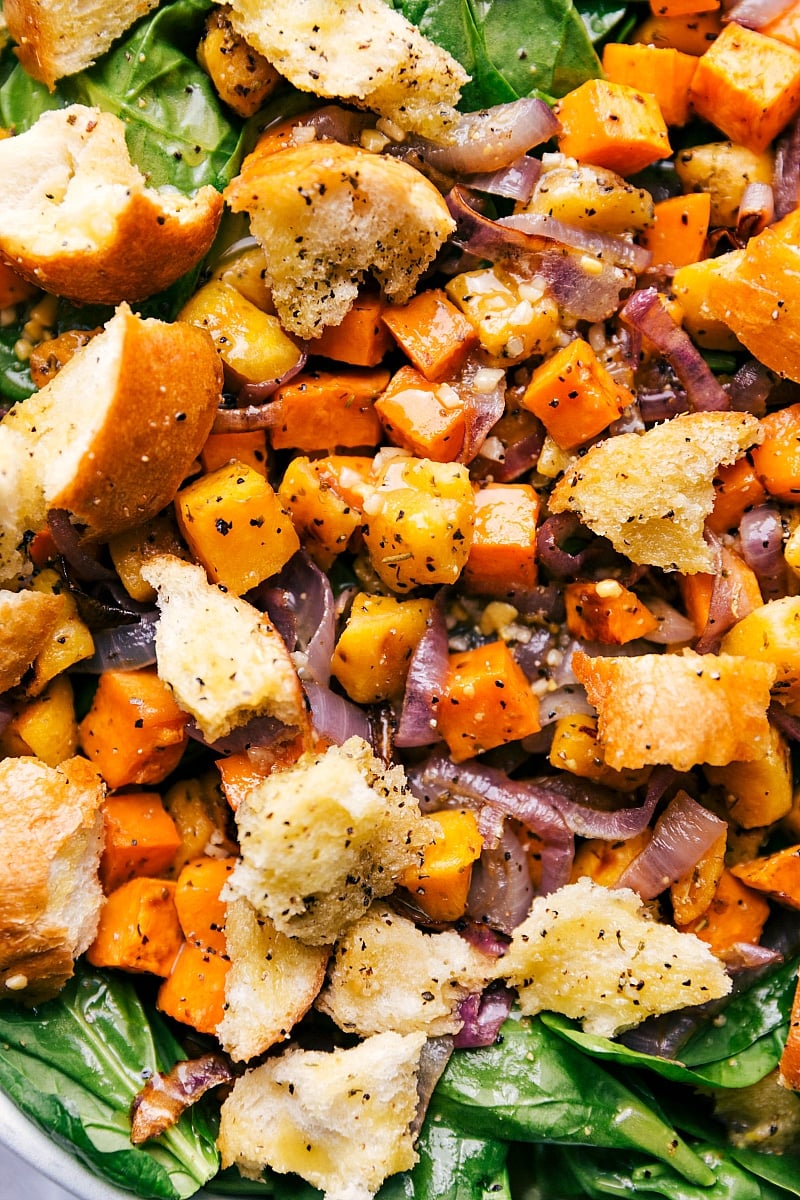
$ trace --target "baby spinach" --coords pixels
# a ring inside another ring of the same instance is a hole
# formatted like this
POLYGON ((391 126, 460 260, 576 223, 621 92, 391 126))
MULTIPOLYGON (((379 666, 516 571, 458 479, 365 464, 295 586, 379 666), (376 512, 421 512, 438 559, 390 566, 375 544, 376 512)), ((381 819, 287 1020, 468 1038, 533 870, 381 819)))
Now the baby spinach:
POLYGON ((498 1137, 511 1141, 543 1141, 641 1150, 666 1162, 687 1179, 704 1187, 713 1183, 713 1173, 656 1110, 615 1077, 550 1030, 539 1019, 515 1018, 506 1022, 501 1032, 501 1041, 490 1047, 454 1054, 437 1088, 437 1102, 454 1127, 482 1137, 498 1137))
POLYGON ((19 321, 0 329, 0 395, 10 401, 23 400, 33 392, 34 386, 27 362, 21 362, 15 353, 15 345, 23 335, 22 327, 23 321, 19 321))
POLYGON ((196 62, 195 53, 205 15, 211 7, 211 0, 174 0, 137 25, 88 71, 60 80, 52 95, 6 57, 6 76, 0 88, 0 124, 24 133, 45 110, 75 103, 97 106, 122 118, 126 124, 126 136, 132 158, 152 186, 171 185, 188 194, 208 183, 221 189, 233 176, 240 160, 240 125, 225 112, 208 77, 196 62))
POLYGON ((534 4, 511 4, 506 0, 391 0, 392 6, 400 10, 432 40, 447 50, 462 63, 473 79, 463 88, 462 105, 465 109, 474 109, 534 94, 560 97, 586 80, 601 75, 601 67, 581 14, 571 0, 539 0, 534 4))
POLYGON ((169 1068, 183 1053, 156 1013, 148 1014, 131 983, 123 977, 84 969, 70 981, 58 997, 31 1011, 3 1005, 0 1009, 0 1085, 24 1113, 79 1157, 97 1175, 146 1197, 173 1200, 191 1196, 217 1172, 218 1160, 213 1131, 201 1108, 196 1106, 165 1134, 138 1149, 130 1143, 129 1107, 149 1073, 169 1068))

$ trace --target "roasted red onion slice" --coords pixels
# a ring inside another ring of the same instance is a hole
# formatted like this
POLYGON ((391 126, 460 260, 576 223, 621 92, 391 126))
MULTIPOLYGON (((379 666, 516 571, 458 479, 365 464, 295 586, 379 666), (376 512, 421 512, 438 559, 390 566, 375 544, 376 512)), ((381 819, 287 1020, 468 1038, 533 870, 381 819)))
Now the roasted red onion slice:
POLYGON ((404 748, 432 745, 439 740, 437 724, 437 709, 444 692, 448 663, 448 644, 445 617, 446 591, 440 588, 428 616, 425 630, 412 655, 407 676, 404 697, 394 745, 404 748))
POLYGON ((460 377, 454 386, 463 403, 465 420, 465 430, 464 441, 457 461, 470 464, 480 451, 489 433, 503 415, 505 407, 506 378, 503 370, 487 367, 475 359, 469 359, 463 369, 460 377))
POLYGON ((197 1059, 180 1061, 169 1073, 154 1073, 134 1099, 131 1108, 131 1141, 135 1146, 158 1136, 177 1122, 185 1110, 201 1098, 209 1089, 232 1082, 234 1075, 228 1060, 219 1054, 209 1053, 197 1059))
POLYGON ((769 707, 768 714, 770 722, 786 737, 793 741, 800 741, 800 718, 791 714, 779 702, 773 702, 769 707))
POLYGON ((156 663, 155 640, 158 614, 154 612, 135 623, 97 630, 93 635, 95 650, 91 657, 77 662, 74 668, 75 672, 98 675, 111 670, 124 671, 141 669, 156 663))
POLYGON ((758 417, 764 416, 766 409, 766 402, 774 385, 774 380, 767 367, 751 358, 741 366, 733 377, 725 386, 729 396, 732 410, 749 412, 758 417))
POLYGON ((267 716, 255 717, 213 742, 208 740, 193 720, 189 721, 186 728, 188 735, 192 740, 208 747, 219 755, 245 754, 251 751, 272 749, 296 734, 296 729, 284 725, 275 718, 267 716))
POLYGON ((691 620, 662 598, 655 597, 646 597, 645 604, 658 623, 657 629, 645 635, 645 639, 650 642, 667 645, 688 642, 694 639, 696 635, 694 624, 691 620))
POLYGON ((266 609, 270 619, 282 636, 290 652, 299 651, 303 658, 299 666, 301 677, 325 686, 329 682, 332 656, 335 642, 336 605, 329 579, 306 553, 301 551, 294 555, 279 573, 251 593, 248 598, 259 607, 266 609))
POLYGON ((598 260, 581 252, 568 249, 552 249, 541 255, 537 272, 546 279, 551 295, 565 312, 576 318, 596 323, 611 317, 617 312, 622 294, 629 291, 635 286, 636 278, 633 272, 614 263, 598 260))
POLYGON ((370 722, 366 714, 354 704, 324 686, 308 681, 304 686, 311 710, 313 726, 319 736, 327 738, 336 745, 343 745, 351 736, 357 736, 370 743, 372 739, 372 730, 370 722))
POLYGON ((494 261, 501 261, 520 256, 531 256, 543 250, 547 243, 543 238, 500 225, 497 221, 486 216, 475 207, 476 197, 466 188, 456 184, 447 195, 446 200, 451 215, 456 222, 456 230, 451 240, 476 256, 494 261))
POLYGON ((497 846, 489 849, 484 847, 479 860, 474 864, 466 911, 466 916, 509 935, 527 917, 534 895, 528 856, 515 831, 507 825, 497 846))
POLYGON ((645 848, 627 867, 618 881, 619 888, 633 888, 644 900, 653 899, 673 883, 689 872, 726 829, 725 822, 696 802, 684 791, 679 791, 669 804, 657 822, 651 840, 645 848))
POLYGON ((454 1039, 450 1036, 440 1036, 427 1039, 421 1051, 417 1079, 417 1090, 418 1100, 416 1112, 410 1126, 412 1134, 418 1133, 423 1123, 433 1092, 451 1057, 454 1046, 454 1039))
POLYGON ((106 581, 115 579, 116 575, 111 569, 104 566, 98 561, 98 548, 82 541, 81 531, 72 523, 69 512, 59 509, 50 509, 47 519, 49 529, 58 553, 65 559, 76 578, 82 581, 106 581))
POLYGON ((496 195, 525 204, 529 200, 541 172, 541 164, 538 159, 523 154, 521 157, 504 167, 492 172, 472 175, 467 179, 468 186, 480 192, 496 195))
POLYGON ((413 142, 426 162, 440 172, 453 176, 493 172, 508 166, 529 150, 556 135, 560 128, 558 121, 547 104, 535 98, 523 98, 463 115, 450 130, 447 142, 436 143, 423 139, 413 142))
MULTIPOLYGON (((741 583, 741 573, 736 568, 734 557, 729 549, 720 543, 708 530, 705 536, 715 553, 715 567, 706 625, 693 647, 697 653, 703 654, 716 652, 725 633, 741 619, 749 614, 755 606, 741 583)), ((783 569, 783 558, 781 552, 780 565, 783 569)))
POLYGON ((212 428, 212 433, 250 432, 272 428, 282 420, 282 405, 278 402, 270 402, 270 398, 284 384, 288 382, 304 368, 308 355, 304 352, 296 364, 280 377, 270 380, 244 385, 239 393, 237 407, 232 408, 222 407, 218 409, 212 428))
POLYGON ((482 993, 472 993, 459 1005, 459 1015, 463 1021, 462 1029, 455 1035, 454 1044, 455 1048, 475 1048, 493 1045, 496 1041, 501 1028, 510 1013, 514 995, 510 989, 500 984, 492 984, 482 993))
POLYGON ((792 6, 794 0, 737 0, 727 11, 724 18, 726 22, 733 22, 754 30, 761 30, 792 6))
POLYGON ((783 529, 780 511, 774 503, 764 503, 744 512, 740 524, 740 531, 742 555, 757 577, 765 602, 785 595, 786 567, 783 551, 783 529))
POLYGON ((566 224, 546 214, 534 213, 519 213, 498 219, 498 225, 541 237, 623 267, 628 267, 637 272, 644 270, 651 262, 652 256, 650 251, 622 238, 566 224))
POLYGON ((715 377, 686 332, 676 324, 663 304, 660 296, 655 288, 648 288, 634 293, 625 304, 620 313, 621 320, 647 337, 667 359, 685 390, 688 399, 694 411, 726 411, 730 409, 730 399, 715 377))
POLYGON ((3 733, 10 723, 14 715, 14 705, 4 696, 0 696, 0 736, 3 733))
POLYGON ((774 196, 772 186, 762 182, 749 182, 744 191, 737 215, 736 235, 742 243, 759 233, 774 220, 775 208, 774 196))
POLYGON ((775 151, 772 183, 776 218, 780 219, 796 209, 800 195, 800 119, 795 118, 775 145, 775 151))

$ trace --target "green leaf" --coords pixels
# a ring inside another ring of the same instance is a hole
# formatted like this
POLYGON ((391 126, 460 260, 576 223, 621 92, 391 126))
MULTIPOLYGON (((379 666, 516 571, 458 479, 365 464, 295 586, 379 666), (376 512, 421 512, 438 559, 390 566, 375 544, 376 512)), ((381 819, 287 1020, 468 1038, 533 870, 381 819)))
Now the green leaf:
POLYGON ((35 389, 27 362, 20 362, 14 348, 18 340, 22 335, 22 321, 18 321, 13 324, 0 329, 0 395, 12 401, 18 401, 27 398, 35 389))
POLYGON ((455 1127, 479 1136, 525 1141, 547 1141, 641 1150, 667 1162, 688 1179, 705 1186, 714 1181, 712 1173, 669 1124, 644 1099, 551 1031, 538 1019, 511 1019, 503 1026, 500 1042, 488 1048, 454 1053, 436 1091, 437 1105, 455 1127))
POLYGON ((793 1196, 800 1196, 800 1156, 793 1154, 783 1154, 779 1155, 732 1147, 729 1152, 731 1157, 754 1174, 784 1189, 793 1196))
POLYGON ((0 1007, 0 1085, 23 1112, 85 1162, 97 1175, 146 1196, 176 1200, 193 1195, 219 1168, 213 1130, 201 1107, 196 1106, 165 1134, 138 1149, 130 1143, 129 1109, 132 1100, 150 1072, 169 1068, 183 1053, 157 1014, 147 1014, 132 984, 122 977, 82 969, 55 999, 34 1010, 0 1007), (158 1050, 153 1030, 158 1029, 158 1050))
POLYGON ((788 1021, 795 989, 799 960, 796 958, 781 965, 768 975, 760 979, 748 989, 734 996, 715 1020, 708 1023, 694 1035, 681 1050, 681 1060, 688 1066, 698 1066, 733 1058, 761 1038, 785 1025, 788 1021))
POLYGON ((575 6, 582 19, 588 35, 592 43, 596 46, 620 28, 630 12, 630 5, 619 0, 575 0, 575 6))
POLYGON ((778 1065, 785 1042, 788 1023, 779 1026, 734 1056, 691 1069, 682 1062, 636 1051, 610 1039, 584 1033, 579 1027, 558 1014, 544 1013, 541 1018, 546 1026, 590 1056, 602 1060, 624 1066, 646 1069, 674 1082, 700 1086, 739 1088, 758 1082, 778 1065))
POLYGON ((432 40, 446 49, 461 63, 473 78, 463 89, 462 108, 475 109, 529 95, 543 94, 557 98, 602 72, 583 19, 571 0, 537 0, 536 4, 512 5, 506 0, 393 0, 393 7, 399 9, 432 40))

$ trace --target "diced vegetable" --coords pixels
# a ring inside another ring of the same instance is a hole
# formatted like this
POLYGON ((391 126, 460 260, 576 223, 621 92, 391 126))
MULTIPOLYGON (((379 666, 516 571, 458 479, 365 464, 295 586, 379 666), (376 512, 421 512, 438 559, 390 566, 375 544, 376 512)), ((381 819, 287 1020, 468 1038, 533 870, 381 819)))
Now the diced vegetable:
POLYGON ((690 932, 709 944, 716 953, 722 953, 737 943, 758 944, 765 924, 770 912, 769 905, 758 892, 746 885, 730 870, 726 868, 721 875, 712 899, 702 914, 682 927, 684 932, 690 932))
POLYGON ((537 581, 536 536, 540 505, 536 491, 528 484, 487 483, 475 492, 475 521, 472 543, 462 576, 465 587, 474 594, 512 595, 516 591, 534 587, 537 581))
POLYGON ((207 440, 200 456, 204 471, 209 473, 220 467, 235 461, 243 463, 266 477, 267 471, 267 453, 266 436, 263 429, 249 432, 212 434, 207 440))
POLYGON ((653 266, 665 265, 679 267, 696 262, 704 257, 710 217, 711 201, 708 193, 689 193, 683 197, 672 197, 654 206, 654 225, 644 232, 641 241, 651 252, 653 266))
POLYGON ((384 310, 383 319, 397 343, 421 374, 430 381, 440 380, 454 374, 477 343, 478 339, 472 325, 439 288, 419 292, 403 306, 393 306, 384 310))
POLYGON ((504 642, 499 640, 450 656, 445 696, 438 710, 439 729, 447 744, 454 762, 459 762, 497 746, 524 738, 540 730, 539 705, 524 674, 504 642))
POLYGON ((555 441, 566 450, 574 449, 598 434, 616 419, 633 398, 626 388, 614 380, 585 340, 577 338, 549 358, 536 369, 522 397, 522 404, 539 418, 555 441))
POLYGON ((79 726, 80 743, 84 752, 113 789, 132 784, 150 784, 160 782, 176 767, 182 756, 188 740, 186 730, 187 716, 178 707, 169 688, 159 678, 155 669, 145 669, 131 672, 107 671, 102 674, 90 710, 79 726))
POLYGON ((348 371, 332 372, 320 370, 304 372, 277 390, 272 401, 278 415, 270 431, 270 440, 275 449, 295 449, 302 452, 331 451, 338 448, 376 447, 381 439, 381 427, 373 403, 389 382, 389 373, 383 369, 363 370, 354 368, 348 371))
POLYGON ((749 887, 761 893, 765 893, 782 904, 800 910, 800 845, 792 845, 769 855, 755 858, 748 862, 742 862, 731 868, 733 874, 749 887))
POLYGON ((422 865, 402 871, 400 882, 413 896, 416 904, 434 921, 455 921, 464 915, 472 874, 472 865, 480 856, 482 841, 476 817, 470 809, 446 809, 431 814, 443 831, 434 842, 424 849, 422 865))
POLYGON ((312 460, 304 456, 296 456, 288 465, 278 491, 278 496, 285 509, 290 513, 294 527, 304 546, 320 567, 328 570, 338 555, 346 549, 351 537, 363 522, 360 510, 347 502, 330 482, 330 472, 325 458, 312 460))
POLYGON ((711 202, 710 221, 712 226, 723 225, 735 227, 740 206, 746 187, 751 183, 771 184, 773 169, 772 153, 763 151, 758 152, 733 140, 701 144, 679 151, 675 157, 675 170, 686 194, 707 193, 711 202))
POLYGON ((142 792, 117 793, 107 797, 104 803, 105 842, 100 867, 101 881, 107 894, 136 876, 159 876, 169 868, 181 844, 181 839, 175 823, 166 811, 158 792, 142 792))
POLYGON ((732 818, 744 829, 767 827, 779 821, 791 811, 793 790, 791 765, 788 744, 776 728, 772 727, 770 742, 764 757, 748 762, 733 763, 725 766, 706 766, 704 770, 710 783, 720 786, 724 791, 724 798, 732 818))
POLYGON ((108 896, 101 912, 97 935, 87 953, 88 960, 97 967, 116 967, 133 972, 145 972, 165 977, 169 974, 183 941, 174 901, 175 883, 166 880, 141 877, 125 882, 108 896))
POLYGON ((226 957, 205 951, 185 941, 180 948, 171 970, 159 989, 157 1003, 159 1010, 168 1016, 191 1027, 201 1033, 213 1035, 224 1015, 225 985, 230 963, 226 957))
POLYGON ((377 291, 363 290, 359 295, 339 325, 326 326, 321 335, 312 343, 315 354, 354 366, 376 367, 395 344, 388 327, 382 319, 387 307, 386 301, 377 291))
POLYGON ((346 625, 337 642, 332 659, 332 671, 352 700, 366 705, 383 700, 400 698, 404 690, 406 675, 412 654, 424 632, 432 601, 427 599, 400 601, 393 597, 359 593, 354 598, 346 625))
MULTIPOLYGON (((630 792, 645 783, 650 773, 650 768, 635 770, 616 770, 606 763, 602 747, 598 739, 597 718, 589 714, 577 713, 558 718, 553 726, 553 736, 548 757, 552 766, 583 778, 587 778, 624 792, 630 792)), ((587 870, 598 882, 607 883, 607 879, 587 870)), ((620 875, 629 860, 620 863, 620 875)), ((604 861, 608 852, 604 850, 602 854, 604 861)))
POLYGON ((187 942, 206 952, 224 955, 227 950, 224 931, 226 904, 219 896, 238 859, 233 857, 215 857, 203 856, 185 863, 176 879, 174 900, 180 926, 187 942))
POLYGON ((564 154, 614 171, 622 175, 630 175, 669 155, 670 149, 667 128, 656 98, 651 94, 626 85, 599 80, 590 80, 564 97, 555 109, 563 131, 558 139, 560 149, 564 154))
POLYGON ((439 462, 451 462, 457 459, 463 445, 465 430, 464 404, 458 392, 449 384, 431 382, 415 368, 405 365, 396 372, 374 406, 390 441, 417 456, 439 462))
MULTIPOLYGON (((690 117, 689 89, 697 64, 697 58, 674 48, 640 44, 607 43, 603 50, 603 68, 608 79, 612 82, 637 88, 646 80, 649 89, 655 96, 667 126, 683 126, 690 117)), ((662 16, 679 15, 663 13, 659 10, 662 16)))
POLYGON ((78 741, 78 730, 75 711, 73 687, 68 676, 61 674, 55 677, 39 695, 21 706, 0 736, 0 752, 10 756, 33 755, 52 767, 57 766, 76 753, 78 741))
POLYGON ((567 629, 575 636, 592 641, 621 645, 652 632, 657 628, 658 623, 656 618, 630 589, 626 588, 615 579, 606 579, 593 582, 568 584, 565 591, 567 629))

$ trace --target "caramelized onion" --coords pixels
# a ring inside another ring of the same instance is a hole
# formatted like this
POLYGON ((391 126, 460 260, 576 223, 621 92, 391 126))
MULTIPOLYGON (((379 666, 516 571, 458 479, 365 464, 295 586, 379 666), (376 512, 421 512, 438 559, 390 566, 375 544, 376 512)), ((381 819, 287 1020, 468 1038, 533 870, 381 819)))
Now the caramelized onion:
POLYGON ((131 1108, 131 1141, 135 1146, 158 1136, 177 1122, 183 1113, 204 1095, 209 1089, 232 1082, 234 1076, 228 1060, 220 1054, 208 1053, 199 1058, 178 1062, 169 1073, 154 1072, 134 1099, 131 1108))
POLYGON ((679 791, 669 804, 657 822, 651 840, 641 853, 630 863, 618 880, 618 887, 634 889, 644 900, 652 899, 694 868, 699 860, 727 828, 725 822, 695 801, 684 791, 679 791))
POLYGON ((529 200, 541 172, 541 164, 539 160, 527 155, 523 155, 506 166, 492 172, 470 175, 466 181, 469 187, 478 191, 499 196, 524 204, 529 200))
POLYGON ((326 687, 309 681, 303 686, 311 709, 313 726, 318 735, 327 738, 336 745, 341 745, 352 736, 357 736, 372 744, 372 728, 368 717, 362 709, 326 687))
POLYGON ((783 551, 783 529, 780 511, 776 504, 767 502, 750 509, 743 514, 740 524, 742 555, 757 577, 765 602, 785 595, 786 566, 783 551))
POLYGON ((458 176, 497 171, 508 166, 528 151, 557 134, 560 128, 558 121, 547 104, 535 98, 526 97, 463 115, 448 132, 448 141, 439 143, 420 138, 414 142, 425 162, 444 174, 458 176))
POLYGON ((743 243, 763 230, 774 219, 775 205, 772 186, 762 182, 751 182, 746 185, 738 210, 736 229, 737 238, 743 243))
POLYGON ((492 984, 481 993, 472 993, 461 1002, 458 1012, 463 1022, 461 1030, 454 1036, 454 1047, 459 1048, 475 1048, 493 1045, 496 1041, 500 1031, 511 1010, 514 993, 503 984, 492 984))
POLYGON ((427 617, 425 630, 412 655, 407 675, 403 702, 394 744, 403 748, 427 746, 438 742, 437 709, 444 693, 448 662, 448 645, 445 618, 446 589, 442 588, 437 594, 427 617))
POLYGON ((479 860, 474 864, 466 911, 468 917, 503 933, 510 934, 527 917, 533 898, 533 887, 528 856, 515 831, 507 824, 497 846, 483 849, 479 860))
POLYGON ((622 238, 567 224, 547 214, 533 213, 519 213, 498 219, 498 225, 518 230, 547 239, 621 266, 628 267, 637 272, 644 270, 650 263, 652 256, 649 250, 622 238))

